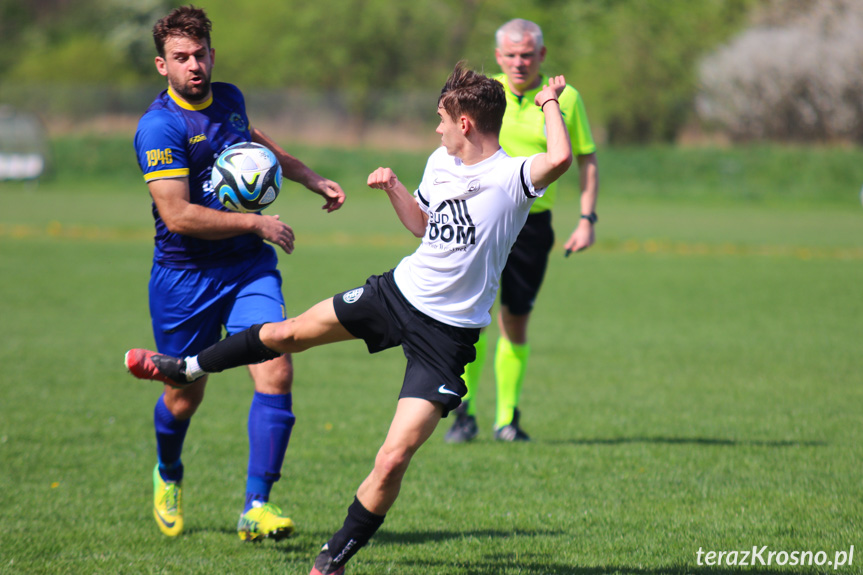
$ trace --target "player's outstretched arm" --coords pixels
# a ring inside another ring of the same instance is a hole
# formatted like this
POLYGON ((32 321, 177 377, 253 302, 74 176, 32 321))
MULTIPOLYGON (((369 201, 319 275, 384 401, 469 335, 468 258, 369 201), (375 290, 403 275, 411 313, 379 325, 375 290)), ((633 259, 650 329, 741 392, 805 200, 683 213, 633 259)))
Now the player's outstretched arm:
POLYGON ((571 142, 560 109, 558 98, 566 86, 565 78, 561 76, 549 78, 548 84, 535 96, 535 104, 541 107, 545 117, 547 136, 547 151, 534 159, 531 168, 531 180, 535 187, 545 187, 554 182, 569 169, 573 161, 571 142))
POLYGON ((424 237, 429 215, 422 211, 413 196, 399 180, 391 169, 380 167, 369 175, 367 182, 368 187, 385 190, 402 224, 417 237, 424 237))
POLYGON ((303 185, 312 191, 322 196, 326 201, 322 209, 332 212, 340 208, 345 200, 345 194, 338 183, 322 177, 311 169, 298 159, 287 152, 268 136, 257 128, 250 127, 253 142, 262 144, 271 150, 277 157, 282 167, 284 177, 303 185))

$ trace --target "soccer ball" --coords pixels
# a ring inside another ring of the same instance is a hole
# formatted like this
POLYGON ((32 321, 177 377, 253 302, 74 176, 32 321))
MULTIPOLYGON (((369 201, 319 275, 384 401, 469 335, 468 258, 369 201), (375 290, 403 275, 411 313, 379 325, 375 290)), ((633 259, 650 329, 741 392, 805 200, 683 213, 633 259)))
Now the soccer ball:
POLYGON ((274 153, 263 145, 251 142, 242 142, 226 148, 218 157, 213 166, 211 177, 213 189, 222 205, 233 211, 246 213, 260 211, 272 203, 279 194, 282 177, 282 169, 274 153))

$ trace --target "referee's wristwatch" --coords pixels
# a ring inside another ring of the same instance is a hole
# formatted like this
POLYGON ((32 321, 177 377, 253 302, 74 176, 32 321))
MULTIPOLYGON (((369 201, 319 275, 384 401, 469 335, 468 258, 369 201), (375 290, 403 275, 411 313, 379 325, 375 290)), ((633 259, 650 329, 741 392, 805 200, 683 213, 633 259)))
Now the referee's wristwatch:
POLYGON ((591 224, 596 224, 598 221, 598 217, 596 213, 594 212, 589 213, 591 214, 582 214, 579 218, 588 220, 591 224))

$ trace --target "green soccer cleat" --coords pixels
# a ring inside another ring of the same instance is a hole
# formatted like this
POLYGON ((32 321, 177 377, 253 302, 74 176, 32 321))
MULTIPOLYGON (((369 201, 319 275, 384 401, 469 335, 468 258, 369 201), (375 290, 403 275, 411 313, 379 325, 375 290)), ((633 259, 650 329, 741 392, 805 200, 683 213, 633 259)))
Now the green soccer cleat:
POLYGON ((257 541, 268 538, 278 541, 292 535, 296 527, 290 518, 283 516, 280 508, 270 503, 263 503, 255 501, 253 507, 240 516, 237 528, 239 537, 244 541, 257 541))
POLYGON ((180 534, 183 529, 182 502, 182 488, 179 482, 167 482, 163 480, 159 472, 159 465, 157 464, 153 472, 154 494, 154 516, 161 531, 169 537, 174 537, 180 534))

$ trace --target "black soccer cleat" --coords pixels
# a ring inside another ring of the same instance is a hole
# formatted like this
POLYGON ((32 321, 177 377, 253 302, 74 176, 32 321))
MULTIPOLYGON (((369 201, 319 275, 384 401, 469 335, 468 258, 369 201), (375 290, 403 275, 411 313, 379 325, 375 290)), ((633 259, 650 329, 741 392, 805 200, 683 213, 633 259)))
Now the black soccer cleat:
POLYGON ((188 386, 191 382, 186 378, 184 360, 142 349, 131 349, 125 355, 125 364, 128 371, 134 376, 139 379, 160 381, 170 386, 179 388, 188 386))
POLYGON ((520 413, 518 409, 515 409, 511 423, 494 430, 494 439, 499 441, 518 442, 523 442, 530 441, 529 436, 520 428, 519 423, 520 413))
POLYGON ((463 443, 468 442, 476 438, 478 434, 478 426, 475 417, 467 414, 468 402, 466 401, 461 404, 452 412, 456 414, 456 418, 449 430, 445 433, 444 440, 448 443, 463 443))
POLYGON ((315 561, 313 568, 309 575, 343 575, 345 571, 345 566, 343 565, 336 567, 333 560, 328 553, 328 545, 325 544, 315 561))

